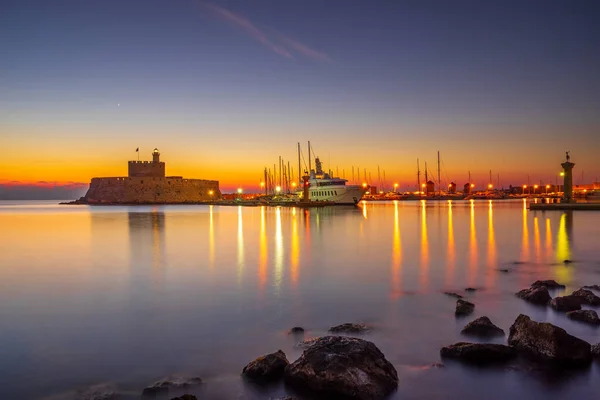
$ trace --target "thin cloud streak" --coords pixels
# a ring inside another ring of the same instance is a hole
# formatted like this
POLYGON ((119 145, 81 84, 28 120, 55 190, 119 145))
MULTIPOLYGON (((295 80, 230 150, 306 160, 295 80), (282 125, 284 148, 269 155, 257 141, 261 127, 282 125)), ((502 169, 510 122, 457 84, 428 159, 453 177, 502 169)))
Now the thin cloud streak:
POLYGON ((210 3, 202 3, 207 7, 222 18, 235 25, 243 29, 246 33, 269 49, 283 57, 290 59, 294 58, 290 49, 292 49, 298 53, 306 57, 317 61, 326 62, 331 61, 331 58, 326 54, 313 49, 306 45, 277 33, 278 40, 275 40, 262 30, 257 27, 246 17, 210 3))

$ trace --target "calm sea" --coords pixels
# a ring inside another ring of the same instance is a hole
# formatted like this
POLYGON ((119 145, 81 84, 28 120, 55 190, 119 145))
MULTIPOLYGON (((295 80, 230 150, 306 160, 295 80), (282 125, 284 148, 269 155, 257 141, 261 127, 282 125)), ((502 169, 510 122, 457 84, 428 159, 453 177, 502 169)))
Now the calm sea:
POLYGON ((246 363, 260 355, 282 349, 293 362, 300 354, 287 330, 295 325, 305 327, 307 338, 326 334, 329 327, 340 323, 365 321, 376 328, 364 337, 374 342, 399 371, 400 383, 394 399, 532 399, 596 398, 600 385, 600 363, 570 376, 552 376, 510 368, 474 368, 447 361, 445 369, 428 367, 439 360, 439 347, 466 339, 459 332, 467 322, 484 314, 506 331, 520 312, 540 321, 548 321, 589 342, 600 343, 600 331, 548 309, 534 308, 513 295, 537 279, 553 279, 567 285, 567 293, 586 284, 600 284, 600 212, 529 212, 524 201, 410 202, 366 203, 361 206, 314 209, 203 206, 111 207, 59 206, 54 202, 0 202, 0 399, 70 399, 76 389, 103 382, 113 383, 135 399, 149 383, 171 374, 198 375, 207 382, 194 392, 204 399, 266 399, 286 393, 282 384, 263 389, 245 384, 239 375, 246 363), (468 297, 477 305, 472 317, 457 320, 454 315, 455 300, 444 295, 444 290, 462 292, 467 286, 480 289, 468 297))

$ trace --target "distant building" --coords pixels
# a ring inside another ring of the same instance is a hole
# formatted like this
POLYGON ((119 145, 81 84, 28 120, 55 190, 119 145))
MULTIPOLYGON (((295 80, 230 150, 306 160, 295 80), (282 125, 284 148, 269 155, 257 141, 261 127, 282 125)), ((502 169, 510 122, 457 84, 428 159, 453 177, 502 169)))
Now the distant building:
POLYGON ((448 193, 456 193, 456 184, 455 182, 451 182, 448 187, 448 193))
POLYGON ((165 169, 165 163, 160 161, 160 152, 156 148, 152 153, 152 161, 128 161, 128 177, 110 177, 92 178, 89 188, 85 196, 78 200, 77 203, 94 204, 176 204, 201 202, 214 200, 222 198, 218 180, 186 179, 180 176, 166 176, 165 169))

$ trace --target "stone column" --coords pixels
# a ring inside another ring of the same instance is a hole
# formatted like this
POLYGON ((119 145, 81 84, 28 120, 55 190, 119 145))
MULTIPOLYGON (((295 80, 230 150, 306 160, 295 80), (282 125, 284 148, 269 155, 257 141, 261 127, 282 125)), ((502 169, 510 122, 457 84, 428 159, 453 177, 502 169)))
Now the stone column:
POLYGON ((564 173, 563 194, 563 198, 566 203, 572 201, 573 195, 573 183, 572 170, 576 164, 569 162, 571 161, 567 161, 561 164, 563 168, 564 173))

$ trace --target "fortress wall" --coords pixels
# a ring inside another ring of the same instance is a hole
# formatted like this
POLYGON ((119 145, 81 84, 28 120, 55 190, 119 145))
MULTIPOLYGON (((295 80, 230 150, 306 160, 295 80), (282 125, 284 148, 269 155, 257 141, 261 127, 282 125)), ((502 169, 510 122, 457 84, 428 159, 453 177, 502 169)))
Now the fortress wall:
POLYGON ((88 203, 180 203, 206 201, 222 198, 218 181, 194 179, 184 179, 177 177, 160 178, 156 177, 110 177, 108 178, 93 178, 87 193, 84 197, 88 203), (210 193, 211 189, 213 193, 211 197, 210 193))
POLYGON ((165 162, 133 161, 128 161, 128 177, 165 177, 165 162))

